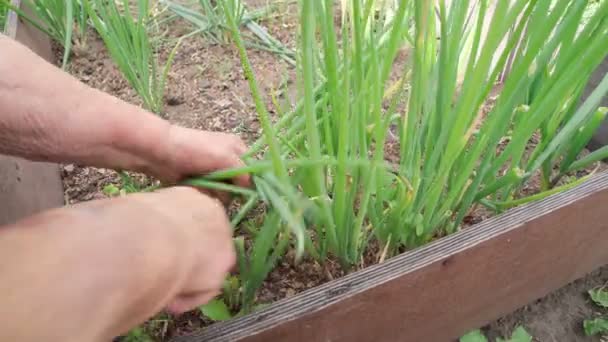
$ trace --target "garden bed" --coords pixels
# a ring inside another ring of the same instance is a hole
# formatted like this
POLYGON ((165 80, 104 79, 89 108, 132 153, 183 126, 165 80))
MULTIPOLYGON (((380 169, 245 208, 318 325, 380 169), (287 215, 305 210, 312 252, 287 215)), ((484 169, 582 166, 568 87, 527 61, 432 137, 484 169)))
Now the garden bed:
MULTIPOLYGON (((331 261, 323 267, 309 260, 296 265, 287 256, 270 275, 258 295, 258 302, 275 304, 251 315, 225 323, 217 323, 202 332, 198 331, 211 323, 195 311, 180 317, 159 316, 147 323, 147 330, 160 340, 175 338, 179 341, 354 340, 417 340, 440 341, 456 337, 474 327, 483 325, 559 288, 608 262, 605 246, 608 242, 606 218, 600 206, 594 204, 607 200, 608 175, 601 175, 578 188, 478 224, 488 218, 487 212, 479 211, 466 218, 470 228, 432 244, 346 276, 337 264, 331 261), (379 314, 389 314, 391 319, 381 319, 379 314)), ((260 126, 235 47, 212 44, 202 36, 193 36, 181 44, 169 75, 163 115, 171 122, 187 127, 234 133, 251 143, 260 135, 260 126)), ((142 103, 115 67, 98 36, 91 34, 87 51, 76 51, 68 67, 69 72, 85 83, 136 104, 142 103)), ((71 203, 106 197, 102 190, 109 184, 119 184, 119 178, 115 171, 64 164, 62 173, 66 198, 71 203)), ((272 53, 250 49, 249 56, 265 95, 294 82, 294 69, 272 53)), ((281 17, 263 21, 270 32, 287 45, 293 45, 294 20, 285 14, 281 17)), ((192 28, 183 22, 170 26, 166 36, 175 38, 191 32, 192 28)), ((539 189, 532 181, 526 190, 533 194, 539 189)), ((375 264, 378 258, 369 256, 365 266, 375 264)), ((138 176, 143 183, 153 182, 145 177, 138 176)))
POLYGON ((608 262, 606 210, 596 204, 608 200, 608 174, 602 174, 577 188, 542 201, 518 208, 413 251, 318 287, 293 298, 282 301, 251 315, 225 323, 214 325, 197 334, 175 339, 179 341, 447 341, 456 339, 472 327, 485 325, 490 321, 543 296, 603 265, 608 262))

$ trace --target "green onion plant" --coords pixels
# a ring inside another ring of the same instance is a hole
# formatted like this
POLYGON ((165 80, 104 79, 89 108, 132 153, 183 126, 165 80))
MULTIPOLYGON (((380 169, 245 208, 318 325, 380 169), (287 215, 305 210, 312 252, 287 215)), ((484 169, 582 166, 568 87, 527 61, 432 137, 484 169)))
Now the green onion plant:
POLYGON ((159 64, 156 48, 152 43, 148 30, 150 18, 150 6, 148 0, 138 0, 136 4, 136 13, 131 9, 129 0, 123 0, 120 7, 115 1, 93 0, 83 0, 88 14, 96 30, 102 38, 113 60, 125 78, 141 98, 146 108, 154 113, 161 114, 163 110, 163 100, 167 76, 173 61, 179 42, 175 46, 170 53, 164 67, 159 64))
MULTIPOLYGON (((335 24, 333 0, 318 1, 300 1, 300 40, 298 52, 299 102, 295 110, 270 126, 262 100, 257 101, 264 132, 261 143, 253 145, 249 157, 261 151, 274 167, 269 169, 267 163, 251 160, 241 172, 260 171, 254 175, 262 178, 269 172, 275 177, 279 187, 308 203, 302 217, 306 227, 304 238, 308 251, 322 262, 330 254, 338 258, 346 269, 358 264, 370 241, 376 241, 391 255, 403 249, 418 246, 439 235, 455 231, 472 208, 479 205, 498 211, 549 195, 574 184, 558 185, 559 176, 584 168, 606 156, 605 149, 595 152, 582 159, 576 159, 606 111, 598 108, 600 99, 608 90, 607 77, 587 100, 580 103, 580 91, 595 68, 608 53, 608 3, 604 2, 579 31, 587 1, 559 0, 554 2, 520 0, 491 2, 487 1, 439 1, 438 6, 423 0, 400 1, 392 16, 374 16, 373 1, 350 1, 342 26, 335 24), (397 164, 391 167, 385 163, 388 131, 396 131, 399 152, 397 164), (528 181, 539 175, 545 180, 541 193, 527 198, 521 191, 528 181), (395 70, 408 79, 389 100, 384 96, 395 70), (512 67, 500 86, 494 105, 488 105, 499 75, 513 51, 512 67), (464 64, 466 72, 461 84, 457 77, 465 40, 470 38, 472 42, 464 64), (394 62, 402 48, 410 49, 411 60, 403 65, 394 62), (476 6, 474 31, 465 27, 471 6, 476 6), (409 21, 413 21, 413 37, 409 38, 409 21)), ((229 11, 225 11, 256 99, 260 97, 239 32, 229 11)), ((208 176, 216 180, 236 174, 238 170, 208 176)), ((258 197, 265 198, 264 189, 258 188, 258 197)))
MULTIPOLYGON (((227 34, 228 31, 225 17, 221 6, 221 2, 219 2, 208 0, 199 0, 203 15, 207 18, 210 27, 208 31, 210 37, 215 39, 219 43, 227 43, 229 38, 227 34)), ((239 24, 243 22, 245 11, 245 7, 241 0, 236 0, 231 9, 234 20, 239 24)))
MULTIPOLYGON (((588 0, 438 1, 437 6, 427 0, 404 0, 395 3, 390 15, 376 15, 376 1, 348 1, 341 24, 334 22, 334 0, 300 1, 300 23, 297 62, 299 99, 293 111, 272 122, 253 74, 234 13, 234 0, 223 0, 225 14, 255 101, 264 134, 248 153, 245 168, 217 172, 188 182, 211 188, 239 174, 253 173, 256 191, 232 189, 246 196, 245 211, 262 199, 270 210, 255 237, 275 240, 273 248, 262 248, 251 256, 253 264, 270 265, 264 261, 282 253, 281 245, 288 227, 295 235, 296 252, 304 251, 323 264, 331 255, 348 271, 360 263, 371 242, 379 245, 383 259, 460 229, 463 220, 477 205, 498 212, 574 187, 587 177, 564 183, 565 176, 608 157, 608 149, 601 149, 581 158, 581 152, 608 110, 597 106, 608 91, 608 75, 584 102, 581 93, 591 74, 608 53, 608 2, 601 3, 587 20, 582 20, 588 0), (531 195, 523 191, 536 178, 541 179, 541 191, 531 195), (398 59, 405 49, 410 59, 398 59)), ((270 268, 254 268, 264 278, 270 268)), ((243 276, 250 270, 244 262, 240 267, 243 276)))
POLYGON ((244 236, 235 237, 235 248, 237 252, 238 270, 238 276, 231 276, 225 281, 223 289, 223 301, 232 312, 236 312, 237 316, 249 313, 256 308, 256 292, 262 285, 267 275, 273 270, 277 263, 284 255, 290 243, 289 235, 282 230, 281 218, 277 212, 271 212, 265 219, 262 227, 258 230, 254 227, 250 230, 256 232, 252 237, 251 247, 246 248, 244 236))
MULTIPOLYGON (((229 31, 223 11, 221 1, 197 0, 200 10, 195 10, 183 4, 173 1, 162 0, 162 3, 166 5, 169 9, 177 15, 194 24, 198 28, 193 34, 201 33, 216 44, 225 44, 229 42, 229 31)), ((244 4, 240 1, 236 1, 232 14, 239 26, 246 21, 255 19, 255 16, 246 15, 244 4)))
MULTIPOLYGON (((164 0, 163 2, 173 13, 194 25, 197 29, 184 37, 187 37, 201 33, 205 35, 211 41, 218 44, 227 44, 230 40, 230 29, 223 8, 223 1, 212 2, 208 0, 199 0, 199 9, 197 10, 178 3, 173 1, 164 0)), ((295 65, 295 53, 267 32, 267 30, 258 24, 257 20, 268 14, 272 6, 252 11, 248 11, 242 1, 236 1, 231 9, 232 14, 238 27, 245 27, 250 32, 246 35, 242 33, 245 46, 267 51, 274 53, 291 65, 295 65)))

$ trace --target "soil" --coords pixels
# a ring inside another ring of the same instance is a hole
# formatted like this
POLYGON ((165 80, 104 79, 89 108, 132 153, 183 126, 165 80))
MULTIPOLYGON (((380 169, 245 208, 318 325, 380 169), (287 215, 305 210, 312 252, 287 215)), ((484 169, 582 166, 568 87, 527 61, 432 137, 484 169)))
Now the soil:
POLYGON ((509 336, 516 327, 521 325, 533 336, 535 341, 546 342, 607 341, 598 336, 594 337, 585 336, 582 328, 583 320, 593 318, 603 314, 605 318, 608 313, 606 309, 601 310, 591 302, 587 293, 589 289, 608 285, 608 266, 603 267, 547 296, 532 303, 490 324, 483 329, 490 338, 495 339, 496 337, 509 336))
MULTIPOLYGON (((223 45, 213 44, 199 34, 184 40, 177 51, 172 69, 168 75, 164 117, 174 124, 192 128, 235 133, 249 143, 258 138, 260 128, 247 82, 242 71, 236 49, 230 44, 223 45)), ((585 295, 588 289, 608 282, 608 267, 604 267, 593 274, 488 325, 484 329, 490 337, 508 336, 514 327, 521 324, 539 341, 598 341, 582 335, 581 319, 595 315, 597 310, 585 295)), ((141 101, 123 78, 107 54, 100 39, 91 32, 88 42, 88 48, 73 56, 69 69, 70 73, 89 86, 105 91, 129 102, 140 105, 141 101)), ((291 296, 344 274, 337 263, 322 267, 309 259, 295 266, 288 256, 272 272, 257 296, 260 303, 267 303, 291 296)), ((119 185, 120 179, 115 171, 70 164, 62 166, 66 201, 71 204, 106 197, 102 190, 109 184, 119 185)), ((294 81, 295 77, 293 68, 272 53, 254 49, 248 49, 249 57, 263 94, 275 92, 294 81)), ((147 331, 151 332, 157 340, 167 340, 173 336, 187 334, 211 323, 195 311, 178 317, 160 314, 146 324, 147 331)), ((288 46, 293 46, 294 21, 288 15, 296 12, 287 10, 278 17, 267 18, 262 23, 272 35, 288 46)), ((179 37, 192 31, 192 27, 181 21, 168 26, 166 37, 179 37)), ((472 225, 490 216, 489 212, 480 209, 465 219, 465 225, 472 225)), ((289 105, 295 94, 291 93, 279 96, 282 105, 289 105)), ((273 116, 276 110, 268 97, 266 103, 273 116)), ((538 184, 531 182, 526 191, 538 190, 538 184)), ((152 181, 141 175, 136 175, 143 184, 152 181)), ((163 43, 170 47, 176 40, 168 39, 163 43)), ((377 253, 370 253, 369 260, 377 260, 377 253)), ((161 56, 161 62, 167 57, 165 51, 161 56)), ((266 0, 251 1, 264 4, 266 0)))

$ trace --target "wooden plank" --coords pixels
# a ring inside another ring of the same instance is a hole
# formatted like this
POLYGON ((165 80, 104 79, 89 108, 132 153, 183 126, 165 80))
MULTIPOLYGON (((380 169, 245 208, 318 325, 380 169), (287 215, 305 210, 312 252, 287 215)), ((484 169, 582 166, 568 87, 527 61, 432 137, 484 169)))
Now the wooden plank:
MULTIPOLYGON (((63 188, 58 165, 50 163, 32 162, 23 159, 0 155, 0 225, 10 223, 22 218, 49 208, 58 207, 64 204, 63 188)), ((18 19, 17 14, 11 11, 8 17, 6 33, 29 48, 48 61, 53 61, 53 56, 50 41, 44 34, 25 22, 18 19)), ((13 0, 12 3, 16 6, 20 5, 20 0, 13 0)))
MULTIPOLYGON (((12 30, 15 39, 19 42, 28 47, 41 57, 50 62, 54 62, 54 57, 51 44, 49 37, 30 24, 26 21, 19 18, 17 24, 14 30, 12 30)), ((27 7, 22 9, 26 14, 32 17, 36 15, 27 7)), ((17 15, 13 12, 14 16, 17 15)), ((18 2, 20 1, 14 0, 18 2)))
POLYGON ((608 211, 604 208, 608 200, 608 173, 604 173, 571 190, 513 210, 420 248, 293 297, 276 303, 256 313, 234 320, 213 325, 198 333, 176 338, 174 342, 219 341, 333 341, 453 341, 469 330, 478 327, 546 295, 608 262, 608 211))

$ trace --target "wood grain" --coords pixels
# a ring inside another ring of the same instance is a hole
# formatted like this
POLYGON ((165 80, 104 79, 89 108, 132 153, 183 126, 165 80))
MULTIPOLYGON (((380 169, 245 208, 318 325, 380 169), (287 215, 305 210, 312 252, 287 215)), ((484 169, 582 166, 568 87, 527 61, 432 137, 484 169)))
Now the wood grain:
MULTIPOLYGON (((64 202, 63 191, 58 165, 50 163, 31 162, 18 158, 0 155, 0 225, 11 223, 19 219, 46 209, 62 206, 64 202)), ((48 61, 52 61, 53 56, 49 38, 25 22, 18 19, 16 13, 9 11, 6 34, 27 46, 36 53, 48 61)), ((20 0, 13 0, 12 4, 16 6, 20 4, 20 0)))
POLYGON ((213 325, 193 335, 176 338, 173 342, 219 341, 242 341, 251 342, 274 341, 378 341, 453 341, 469 330, 478 327, 546 295, 608 262, 608 211, 604 208, 608 200, 608 174, 604 173, 571 190, 528 205, 523 206, 415 250, 405 253, 379 265, 373 266, 274 304, 254 314, 230 321, 213 325))

